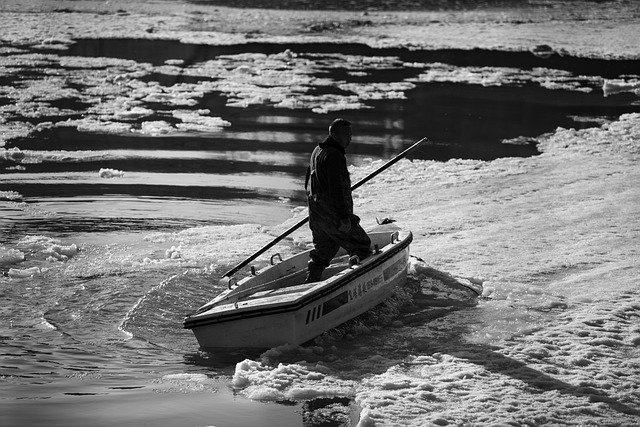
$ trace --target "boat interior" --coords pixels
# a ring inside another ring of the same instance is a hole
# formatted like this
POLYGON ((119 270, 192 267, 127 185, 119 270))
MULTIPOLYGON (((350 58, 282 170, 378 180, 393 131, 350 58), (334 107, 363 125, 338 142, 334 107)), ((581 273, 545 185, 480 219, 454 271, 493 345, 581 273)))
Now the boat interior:
MULTIPOLYGON (((299 295, 325 281, 339 277, 344 272, 354 265, 359 264, 361 260, 355 260, 347 255, 342 247, 327 269, 323 272, 321 282, 304 283, 307 275, 307 266, 310 251, 306 251, 276 263, 274 259, 282 257, 275 253, 271 258, 271 264, 257 272, 252 268, 253 274, 243 279, 213 300, 199 309, 196 313, 202 313, 217 305, 242 302, 247 302, 268 297, 278 299, 299 295)), ((390 229, 371 231, 367 232, 371 240, 372 255, 361 262, 368 263, 381 256, 398 242, 399 234, 396 227, 390 229)))

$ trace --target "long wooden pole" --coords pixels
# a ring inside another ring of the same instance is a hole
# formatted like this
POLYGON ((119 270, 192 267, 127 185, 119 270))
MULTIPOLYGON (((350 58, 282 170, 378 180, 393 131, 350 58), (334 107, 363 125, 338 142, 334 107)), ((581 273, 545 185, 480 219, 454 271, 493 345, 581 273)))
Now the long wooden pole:
MULTIPOLYGON (((282 240, 287 236, 308 222, 309 218, 308 216, 291 227, 279 236, 243 261, 238 264, 223 275, 220 282, 225 281, 228 283, 231 276, 262 254, 282 240)), ((429 139, 423 138, 390 160, 380 167, 363 178, 350 187, 353 191, 363 185, 374 177, 390 167, 396 163, 414 149, 429 139)))

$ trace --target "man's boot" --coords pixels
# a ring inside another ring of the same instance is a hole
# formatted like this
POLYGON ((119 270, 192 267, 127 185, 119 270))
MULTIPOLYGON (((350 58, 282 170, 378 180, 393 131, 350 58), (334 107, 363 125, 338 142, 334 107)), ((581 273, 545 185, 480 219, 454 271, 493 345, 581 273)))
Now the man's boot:
POLYGON ((319 265, 313 261, 309 261, 308 266, 308 272, 307 276, 305 280, 305 283, 311 283, 320 281, 321 279, 322 272, 324 271, 324 267, 319 265))

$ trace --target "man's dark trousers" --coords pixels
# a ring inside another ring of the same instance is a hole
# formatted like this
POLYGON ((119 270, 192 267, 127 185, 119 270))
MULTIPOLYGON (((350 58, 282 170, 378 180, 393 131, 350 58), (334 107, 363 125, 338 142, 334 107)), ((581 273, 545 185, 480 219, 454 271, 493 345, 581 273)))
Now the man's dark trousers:
POLYGON ((317 205, 312 196, 309 196, 309 223, 312 233, 314 248, 310 253, 309 272, 308 282, 319 281, 322 272, 329 264, 338 251, 340 247, 343 247, 349 255, 356 255, 362 260, 371 254, 371 240, 364 230, 360 225, 360 218, 352 213, 350 216, 351 227, 349 231, 345 232, 339 230, 339 223, 336 223, 335 219, 322 214, 322 208, 317 205))

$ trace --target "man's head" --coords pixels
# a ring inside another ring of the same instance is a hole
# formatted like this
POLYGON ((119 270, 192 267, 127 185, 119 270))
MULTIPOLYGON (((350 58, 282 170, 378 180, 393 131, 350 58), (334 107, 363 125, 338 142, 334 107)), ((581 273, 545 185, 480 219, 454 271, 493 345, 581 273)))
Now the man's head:
POLYGON ((334 120, 329 127, 329 135, 335 140, 344 148, 346 149, 350 143, 352 138, 351 126, 350 122, 344 119, 339 118, 334 120))

